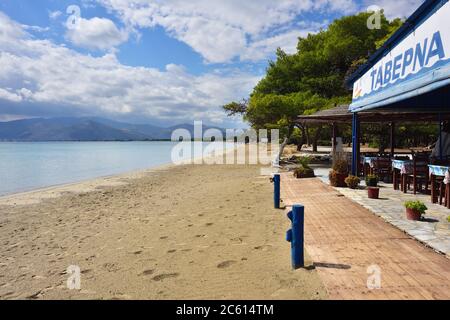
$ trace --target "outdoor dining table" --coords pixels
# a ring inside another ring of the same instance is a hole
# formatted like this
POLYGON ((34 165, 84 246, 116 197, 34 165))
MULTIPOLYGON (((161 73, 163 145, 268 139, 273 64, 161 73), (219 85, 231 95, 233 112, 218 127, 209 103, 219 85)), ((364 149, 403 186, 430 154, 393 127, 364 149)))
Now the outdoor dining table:
POLYGON ((401 184, 401 190, 406 193, 407 191, 407 185, 406 181, 407 179, 407 175, 411 174, 413 171, 413 161, 409 160, 397 160, 393 159, 392 162, 393 180, 394 190, 399 190, 399 180, 401 184))
POLYGON ((429 169, 431 186, 431 200, 433 204, 438 202, 437 198, 436 177, 444 177, 443 182, 445 185, 445 204, 447 208, 450 208, 450 167, 448 166, 432 165, 428 165, 429 169))

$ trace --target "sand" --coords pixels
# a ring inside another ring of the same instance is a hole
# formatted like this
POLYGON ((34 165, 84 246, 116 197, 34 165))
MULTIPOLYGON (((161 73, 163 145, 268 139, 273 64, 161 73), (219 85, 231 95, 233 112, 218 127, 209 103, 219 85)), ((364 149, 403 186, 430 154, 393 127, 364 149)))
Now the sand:
POLYGON ((290 244, 285 241, 285 233, 289 226, 284 210, 273 210, 272 187, 267 176, 261 176, 258 166, 185 165, 165 167, 136 174, 111 177, 0 198, 0 299, 323 299, 327 296, 316 271, 303 269, 295 271, 290 269, 290 244), (79 266, 81 273, 80 290, 67 288, 67 268, 71 265, 79 266))

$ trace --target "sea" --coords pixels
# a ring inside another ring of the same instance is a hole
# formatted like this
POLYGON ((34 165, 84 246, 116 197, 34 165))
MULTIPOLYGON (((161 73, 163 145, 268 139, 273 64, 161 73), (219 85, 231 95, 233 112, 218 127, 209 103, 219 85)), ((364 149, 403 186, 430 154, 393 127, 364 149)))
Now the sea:
MULTIPOLYGON (((0 196, 29 191, 42 188, 78 182, 95 178, 103 177, 136 171, 173 163, 172 155, 174 148, 181 149, 178 142, 147 141, 149 142, 0 142, 0 196)), ((209 150, 222 150, 230 144, 219 142, 200 142, 201 147, 195 149, 192 142, 182 142, 190 147, 182 149, 186 152, 177 152, 176 158, 187 159, 208 154, 209 150)))

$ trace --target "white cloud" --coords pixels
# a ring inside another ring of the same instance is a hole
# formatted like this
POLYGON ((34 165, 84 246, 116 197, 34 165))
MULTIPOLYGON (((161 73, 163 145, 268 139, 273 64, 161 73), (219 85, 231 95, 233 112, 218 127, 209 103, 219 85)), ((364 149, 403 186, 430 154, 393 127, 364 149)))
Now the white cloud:
POLYGON ((366 8, 370 6, 375 5, 383 9, 386 16, 390 19, 399 17, 402 18, 406 18, 410 16, 425 0, 398 0, 394 1, 390 0, 379 0, 375 1, 371 0, 365 0, 366 8))
POLYGON ((18 102, 22 101, 22 97, 21 96, 6 89, 0 88, 0 99, 8 100, 14 102, 18 102))
POLYGON ((124 30, 119 30, 114 23, 114 22, 108 19, 95 17, 91 19, 86 19, 79 17, 76 26, 67 29, 66 37, 77 46, 89 49, 106 50, 111 49, 128 40, 128 32, 124 30))
POLYGON ((291 31, 268 38, 263 39, 252 43, 247 47, 245 52, 241 54, 241 59, 251 61, 258 61, 263 60, 274 53, 277 48, 281 48, 285 52, 289 54, 294 54, 297 50, 298 38, 307 36, 310 33, 315 33, 317 30, 306 31, 308 30, 291 30, 291 31))
POLYGON ((52 19, 56 19, 62 15, 62 12, 60 11, 53 11, 49 12, 49 18, 52 19))
POLYGON ((228 62, 239 56, 241 60, 255 60, 248 54, 257 48, 266 54, 259 53, 258 56, 265 59, 273 49, 273 43, 284 40, 289 43, 288 47, 292 48, 292 43, 297 41, 296 33, 289 27, 299 14, 314 10, 325 12, 334 12, 349 13, 355 11, 357 7, 353 0, 265 0, 253 1, 231 0, 222 1, 216 0, 162 0, 158 1, 146 0, 96 0, 110 10, 116 13, 125 24, 137 28, 151 28, 157 26, 162 26, 173 37, 187 44, 204 57, 207 62, 214 63, 228 62), (270 32, 283 27, 289 30, 275 35, 270 32))
POLYGON ((226 118, 219 106, 232 100, 239 99, 247 95, 259 79, 258 76, 238 71, 230 72, 226 74, 210 73, 197 76, 188 73, 184 67, 170 64, 162 71, 151 68, 125 66, 118 61, 112 52, 99 57, 81 54, 64 46, 45 40, 37 40, 27 34, 22 27, 0 12, 0 95, 1 105, 0 114, 20 114, 24 116, 36 116, 38 111, 46 115, 57 112, 64 114, 102 115, 106 117, 133 116, 140 119, 168 120, 172 123, 200 119, 207 121, 216 121, 226 118))
POLYGON ((37 32, 41 32, 40 33, 49 31, 51 29, 48 27, 33 26, 27 25, 22 25, 22 27, 26 30, 37 32))

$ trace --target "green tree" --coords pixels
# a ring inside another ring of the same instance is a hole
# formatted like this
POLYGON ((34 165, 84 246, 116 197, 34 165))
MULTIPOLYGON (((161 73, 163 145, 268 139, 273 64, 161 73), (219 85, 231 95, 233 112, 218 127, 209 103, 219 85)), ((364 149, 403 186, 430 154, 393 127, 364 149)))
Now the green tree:
POLYGON ((306 128, 299 126, 296 121, 298 115, 308 114, 343 103, 349 103, 352 95, 344 83, 348 73, 367 61, 368 56, 376 50, 380 42, 385 41, 398 27, 401 21, 397 20, 389 22, 383 13, 381 19, 381 28, 373 30, 367 29, 367 21, 372 13, 361 13, 356 15, 340 18, 331 23, 327 30, 323 30, 315 34, 310 34, 304 38, 299 38, 296 54, 287 54, 279 48, 276 53, 276 61, 270 61, 264 77, 255 87, 248 101, 240 102, 234 102, 222 107, 229 115, 242 114, 245 121, 249 122, 255 129, 276 127, 283 128, 288 137, 295 133, 298 141, 302 144, 311 134, 313 144, 320 138, 321 128, 306 128), (298 139, 299 132, 294 130, 295 126, 299 127, 303 139, 298 139))

